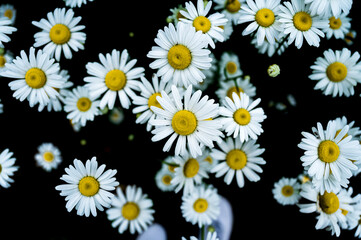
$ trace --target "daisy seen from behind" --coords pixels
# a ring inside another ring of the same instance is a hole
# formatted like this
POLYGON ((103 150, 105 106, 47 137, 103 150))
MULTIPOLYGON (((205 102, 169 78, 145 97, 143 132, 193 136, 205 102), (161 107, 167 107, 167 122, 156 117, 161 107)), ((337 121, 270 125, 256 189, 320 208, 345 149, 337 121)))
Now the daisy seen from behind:
POLYGON ((301 189, 301 184, 299 183, 297 178, 290 178, 282 177, 279 181, 275 182, 272 191, 274 197, 279 204, 284 205, 293 205, 297 204, 301 196, 299 193, 301 189))
POLYGON ((339 17, 341 13, 345 13, 348 14, 352 6, 353 0, 305 0, 305 3, 310 5, 310 9, 313 15, 314 14, 315 14, 328 17, 332 15, 336 17, 339 17))
POLYGON ((71 7, 69 8, 80 7, 82 6, 83 3, 84 5, 87 4, 87 1, 92 2, 95 0, 64 0, 66 6, 71 7))
POLYGON ((49 172, 57 168, 60 163, 62 162, 62 158, 61 153, 58 147, 51 143, 42 143, 42 144, 38 146, 37 150, 38 150, 34 157, 38 166, 42 167, 45 171, 49 172))
POLYGON ((4 188, 8 188, 10 187, 10 183, 12 183, 15 181, 11 178, 18 169, 19 168, 18 166, 14 166, 14 164, 16 160, 13 156, 13 153, 8 150, 10 149, 4 149, 0 154, 0 186, 4 188))
POLYGON ((14 32, 18 29, 10 25, 12 25, 12 21, 6 17, 0 17, 0 48, 4 48, 4 43, 11 41, 11 39, 8 35, 12 34, 14 32))

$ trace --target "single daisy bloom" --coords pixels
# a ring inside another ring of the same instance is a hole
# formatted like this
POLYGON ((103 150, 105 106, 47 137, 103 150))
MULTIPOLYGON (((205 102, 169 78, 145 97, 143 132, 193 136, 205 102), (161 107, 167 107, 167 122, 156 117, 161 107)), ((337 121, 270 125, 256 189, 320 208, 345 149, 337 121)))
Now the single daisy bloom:
POLYGON ((5 17, 0 17, 0 48, 4 48, 4 44, 2 43, 6 43, 10 41, 11 41, 11 39, 8 35, 13 33, 13 32, 17 31, 17 28, 9 25, 12 25, 12 21, 9 19, 5 17))
POLYGON ((152 224, 154 219, 153 215, 155 211, 152 209, 153 205, 153 201, 148 198, 147 194, 144 194, 140 187, 132 186, 128 185, 124 192, 119 186, 116 190, 116 195, 112 197, 111 206, 106 212, 109 220, 112 221, 112 227, 116 228, 118 225, 118 232, 121 234, 129 228, 130 234, 141 233, 146 230, 148 226, 152 224))
POLYGON ((244 75, 243 74, 243 72, 240 66, 240 62, 238 56, 233 52, 232 52, 224 51, 221 56, 218 64, 219 68, 219 74, 220 78, 219 81, 221 82, 227 80, 228 78, 232 78, 240 76, 244 75))
POLYGON ((174 8, 170 9, 170 10, 172 14, 169 17, 168 15, 167 21, 168 23, 172 22, 176 25, 180 20, 181 18, 185 18, 184 17, 181 13, 180 11, 183 10, 187 10, 180 4, 178 4, 178 6, 174 8))
MULTIPOLYGON (((217 236, 217 232, 208 232, 206 237, 205 240, 220 240, 217 236)), ((191 235, 190 240, 201 240, 203 239, 199 239, 196 237, 192 236, 191 235)), ((184 237, 182 237, 182 240, 188 240, 184 237)))
POLYGON ((233 93, 236 93, 240 97, 240 93, 244 93, 248 95, 251 99, 252 98, 257 95, 256 94, 256 87, 252 84, 248 78, 242 79, 244 78, 239 77, 234 81, 220 81, 220 88, 215 92, 222 104, 222 100, 226 97, 230 98, 233 102, 233 96, 232 98, 233 93))
POLYGON ((42 105, 47 105, 51 98, 56 98, 60 93, 54 89, 59 89, 63 88, 66 81, 59 73, 60 68, 58 63, 55 63, 55 59, 49 57, 49 55, 41 50, 35 52, 35 48, 31 47, 30 49, 29 58, 23 49, 20 53, 20 57, 15 58, 12 63, 6 63, 5 65, 6 71, 0 72, 0 76, 11 78, 15 78, 16 80, 10 82, 9 85, 10 89, 14 91, 13 97, 22 101, 28 99, 31 107, 38 103, 42 105))
POLYGON ((220 209, 219 205, 220 199, 218 194, 217 189, 210 185, 206 187, 203 183, 202 185, 198 186, 190 193, 182 196, 182 202, 181 207, 182 215, 186 221, 191 223, 194 225, 198 224, 199 228, 205 225, 211 225, 212 221, 216 220, 220 213, 220 209))
POLYGON ((43 51, 47 53, 52 57, 55 55, 55 60, 60 61, 62 51, 66 59, 72 59, 72 53, 71 49, 76 52, 80 49, 83 50, 86 37, 86 33, 80 32, 86 27, 83 25, 78 25, 82 17, 74 17, 74 11, 71 9, 66 10, 65 8, 56 8, 54 12, 50 12, 47 14, 48 20, 44 19, 44 18, 39 21, 32 21, 32 24, 43 30, 34 35, 35 40, 34 47, 39 47, 45 45, 43 51))
POLYGON ((327 40, 328 39, 332 39, 330 38, 334 37, 337 39, 344 39, 347 33, 349 33, 351 29, 351 22, 350 24, 351 18, 349 18, 347 14, 343 13, 337 18, 336 18, 333 16, 329 18, 329 26, 322 30, 325 32, 327 40))
POLYGON ((290 178, 282 177, 280 180, 274 183, 274 187, 272 190, 273 195, 279 204, 284 205, 294 205, 298 203, 301 196, 299 193, 301 188, 301 184, 299 183, 297 178, 290 178))
POLYGON ((203 0, 197 0, 197 6, 196 8, 192 2, 186 2, 185 5, 186 11, 181 10, 181 14, 186 18, 181 18, 180 21, 191 25, 195 27, 196 31, 202 31, 208 44, 214 49, 215 45, 213 38, 220 42, 224 42, 223 29, 219 26, 224 26, 229 20, 222 14, 218 12, 211 14, 207 17, 212 5, 212 1, 208 1, 206 5, 203 0))
POLYGON ((214 167, 211 171, 212 173, 216 173, 215 177, 219 178, 225 174, 224 180, 227 185, 231 183, 235 175, 235 177, 238 185, 241 189, 244 185, 244 175, 249 181, 256 182, 260 180, 260 176, 256 173, 262 173, 263 171, 259 165, 263 165, 267 162, 260 156, 265 150, 264 148, 259 148, 260 144, 256 144, 256 140, 251 140, 242 143, 239 139, 235 139, 228 137, 222 142, 218 144, 220 149, 213 149, 211 153, 212 158, 218 160, 219 164, 214 167))
POLYGON ((56 190, 61 191, 60 196, 66 196, 65 200, 67 201, 66 206, 68 213, 75 207, 77 211, 77 215, 81 216, 85 215, 87 218, 91 214, 95 217, 97 214, 97 209, 101 211, 111 206, 111 198, 115 195, 109 191, 115 190, 115 187, 119 185, 114 176, 117 171, 111 169, 105 170, 106 165, 104 164, 98 167, 98 163, 95 156, 91 160, 87 160, 85 164, 81 161, 77 159, 74 159, 73 163, 74 164, 65 169, 66 174, 62 175, 60 179, 66 182, 66 184, 62 184, 55 187, 56 190))
POLYGON ((205 75, 201 71, 211 67, 210 50, 206 49, 207 43, 205 36, 201 31, 196 32, 195 28, 190 24, 180 22, 175 26, 171 23, 163 30, 159 30, 154 41, 159 46, 153 46, 146 56, 149 58, 156 59, 149 66, 153 69, 158 69, 157 72, 158 77, 161 77, 162 81, 169 82, 172 78, 172 84, 187 87, 191 84, 195 85, 205 79, 205 75))
POLYGON ((247 0, 214 0, 214 3, 217 5, 213 7, 216 11, 220 11, 221 13, 225 15, 225 16, 231 24, 235 25, 238 24, 238 20, 241 15, 240 11, 242 6, 246 1, 247 0))
POLYGON ((332 15, 336 17, 338 17, 343 13, 344 13, 348 14, 352 6, 353 0, 341 0, 343 1, 337 0, 305 0, 305 3, 310 5, 310 9, 313 15, 314 14, 315 14, 328 17, 332 15))
POLYGON ((10 149, 4 149, 0 154, 0 186, 4 188, 8 188, 10 187, 10 183, 13 183, 14 181, 11 177, 12 177, 19 167, 18 166, 14 166, 16 159, 12 157, 13 153, 8 150, 10 149))
POLYGON ((3 4, 1 5, 0 6, 0 18, 5 17, 11 21, 11 25, 15 25, 14 24, 16 17, 16 12, 17 12, 13 5, 9 4, 3 4))
POLYGON ((90 95, 96 98, 100 97, 105 92, 101 99, 99 106, 102 110, 106 105, 109 109, 113 109, 117 96, 119 97, 120 103, 123 108, 128 109, 131 103, 129 97, 132 98, 136 95, 132 90, 138 90, 139 78, 144 75, 144 68, 140 67, 134 67, 137 61, 136 59, 130 59, 128 52, 125 48, 121 53, 114 48, 111 54, 108 53, 104 56, 103 54, 99 54, 100 63, 96 62, 90 62, 86 64, 87 73, 92 76, 85 77, 83 81, 87 82, 86 86, 90 89, 90 95))
POLYGON ((321 29, 328 27, 328 20, 324 19, 317 15, 312 13, 309 8, 309 5, 305 4, 305 0, 291 0, 291 2, 288 1, 283 3, 280 7, 281 13, 279 14, 280 18, 279 22, 283 23, 284 33, 288 39, 288 43, 289 45, 295 42, 295 46, 299 49, 302 47, 304 38, 310 46, 319 47, 320 38, 325 36, 321 29))
POLYGON ((62 158, 61 153, 58 147, 55 146, 51 143, 43 143, 37 148, 38 152, 35 155, 35 157, 36 163, 46 171, 49 172, 54 169, 56 169, 61 162, 62 162, 62 158))
POLYGON ((356 31, 351 29, 347 34, 346 32, 344 39, 343 39, 346 43, 349 46, 353 45, 354 42, 357 35, 357 32, 356 31))
POLYGON ((80 7, 82 6, 83 3, 84 5, 87 4, 87 1, 92 2, 95 0, 64 0, 66 6, 71 7, 69 8, 80 7))
POLYGON ((110 111, 110 112, 108 116, 110 122, 116 125, 118 125, 123 122, 124 118, 124 113, 123 109, 119 108, 120 107, 116 107, 114 108, 110 111))
POLYGON ((155 181, 157 186, 161 191, 166 192, 174 191, 175 187, 175 185, 172 185, 171 182, 174 177, 174 172, 171 172, 168 167, 167 164, 162 164, 162 166, 157 172, 155 176, 155 181))
POLYGON ((347 97, 354 95, 354 87, 361 81, 359 77, 361 73, 361 62, 358 62, 360 58, 360 54, 358 52, 354 52, 351 56, 351 51, 346 48, 343 48, 342 51, 338 50, 334 51, 330 49, 323 52, 324 57, 318 57, 315 62, 311 67, 312 73, 309 77, 311 80, 318 81, 314 88, 316 90, 322 90, 324 95, 332 95, 332 97, 341 96, 345 95, 347 97))
POLYGON ((102 114, 99 108, 99 102, 95 97, 90 95, 90 92, 88 88, 84 86, 78 86, 72 90, 72 92, 67 95, 64 100, 64 110, 68 113, 67 118, 72 120, 73 124, 74 123, 80 122, 83 127, 85 126, 87 121, 93 121, 95 116, 102 114))
POLYGON ((248 141, 249 138, 256 140, 263 131, 261 123, 267 118, 262 108, 256 108, 259 103, 260 103, 261 99, 259 98, 253 101, 249 97, 246 93, 240 92, 239 95, 235 92, 232 93, 232 99, 226 96, 223 102, 223 106, 221 106, 219 111, 220 117, 220 121, 222 125, 228 136, 233 134, 233 138, 237 138, 239 136, 240 142, 248 141))
POLYGON ((172 85, 172 93, 171 98, 165 91, 161 91, 161 95, 156 98, 162 108, 151 106, 151 110, 159 117, 150 122, 155 128, 152 132, 153 136, 152 141, 159 141, 170 136, 163 148, 163 151, 168 152, 176 138, 177 142, 175 148, 175 155, 182 155, 189 151, 192 156, 195 157, 202 155, 201 145, 207 146, 211 148, 214 146, 212 141, 220 141, 223 134, 221 131, 222 126, 219 121, 213 118, 218 117, 219 105, 214 103, 214 99, 211 99, 206 95, 201 98, 202 92, 199 90, 192 94, 192 85, 189 86, 185 92, 183 97, 181 97, 176 86, 172 85))
POLYGON ((8 63, 12 62, 12 61, 14 57, 13 58, 13 53, 11 51, 7 50, 6 51, 4 50, 5 51, 1 54, 0 52, 0 72, 5 71, 6 67, 5 69, 5 64, 8 63))

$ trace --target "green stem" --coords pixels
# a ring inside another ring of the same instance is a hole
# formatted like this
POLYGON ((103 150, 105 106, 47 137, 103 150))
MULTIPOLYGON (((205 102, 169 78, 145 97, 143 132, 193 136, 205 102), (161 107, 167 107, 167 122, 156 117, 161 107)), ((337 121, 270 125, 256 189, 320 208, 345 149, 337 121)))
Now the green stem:
POLYGON ((205 234, 204 232, 205 228, 204 230, 204 225, 202 225, 201 230, 201 240, 204 240, 205 238, 205 234))
POLYGON ((227 81, 233 80, 236 88, 237 92, 240 92, 239 89, 237 82, 237 79, 243 76, 241 75, 235 76, 231 78, 227 76, 229 75, 228 74, 226 68, 224 68, 224 74, 226 79, 224 80, 227 81))
POLYGON ((179 165, 174 163, 170 163, 163 160, 159 160, 164 164, 165 164, 169 166, 175 167, 179 167, 179 165))
POLYGON ((281 43, 278 45, 276 50, 275 53, 278 54, 278 52, 285 42, 286 42, 287 38, 285 35, 282 39, 281 43))

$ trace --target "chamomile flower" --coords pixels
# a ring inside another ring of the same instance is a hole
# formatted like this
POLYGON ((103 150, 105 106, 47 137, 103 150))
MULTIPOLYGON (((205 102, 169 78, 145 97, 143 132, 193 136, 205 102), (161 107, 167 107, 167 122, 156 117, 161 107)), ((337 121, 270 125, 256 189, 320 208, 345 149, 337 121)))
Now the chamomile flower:
POLYGON ((5 17, 0 17, 0 48, 2 48, 4 47, 4 43, 11 41, 11 39, 8 35, 12 34, 13 32, 17 31, 17 28, 10 26, 12 23, 13 22, 9 19, 5 17))
POLYGON ((213 8, 218 11, 221 11, 222 15, 223 13, 230 23, 235 25, 238 24, 238 20, 241 15, 240 11, 242 6, 246 1, 247 0, 214 0, 214 3, 217 5, 213 8))
POLYGON ((351 135, 353 139, 359 139, 361 134, 361 132, 360 127, 354 127, 355 121, 348 122, 347 118, 344 116, 340 117, 339 117, 334 120, 336 125, 336 129, 337 129, 336 133, 341 131, 341 129, 347 125, 349 126, 349 131, 348 129, 347 135, 351 135))
MULTIPOLYGON (((224 41, 225 41, 229 40, 231 36, 234 31, 234 29, 233 25, 231 21, 229 21, 224 25, 218 26, 223 29, 223 33, 222 34, 224 37, 224 41)), ((216 43, 216 40, 215 41, 216 43)))
POLYGON ((249 138, 256 140, 260 134, 263 133, 262 125, 261 124, 266 117, 262 108, 256 108, 259 103, 260 103, 261 99, 259 98, 253 101, 249 97, 247 94, 240 92, 239 95, 234 92, 232 94, 232 98, 226 97, 219 111, 220 117, 220 122, 222 123, 223 127, 227 134, 227 136, 233 135, 233 139, 238 137, 241 142, 248 141, 249 138))
POLYGON ((236 93, 239 97, 241 92, 246 94, 251 98, 255 96, 256 94, 256 87, 252 84, 248 78, 242 79, 244 78, 239 77, 234 81, 220 81, 220 88, 215 92, 219 99, 220 100, 222 100, 226 98, 224 97, 228 97, 232 100, 233 100, 232 93, 236 93))
POLYGON ((0 186, 4 188, 8 188, 10 187, 10 183, 13 183, 14 181, 11 177, 12 177, 19 167, 18 166, 14 166, 16 159, 12 157, 13 155, 14 154, 8 150, 10 149, 4 149, 0 154, 0 186))
POLYGON ((117 96, 119 97, 120 103, 123 108, 128 109, 131 103, 129 97, 132 98, 136 95, 132 90, 138 90, 139 78, 144 75, 144 68, 140 67, 135 67, 137 60, 129 58, 128 50, 124 49, 121 53, 114 48, 111 54, 108 53, 104 56, 103 54, 99 54, 100 63, 96 62, 90 62, 86 64, 87 72, 90 76, 84 78, 84 81, 88 83, 85 85, 89 88, 90 94, 93 97, 98 98, 105 92, 101 99, 99 106, 102 110, 107 105, 109 109, 113 109, 117 96))
POLYGON ((83 4, 87 4, 87 1, 92 2, 95 0, 64 0, 66 6, 73 8, 76 7, 81 7, 82 5, 83 4))
POLYGON ((165 192, 174 191, 175 187, 175 185, 172 185, 171 182, 174 177, 174 172, 171 172, 166 164, 163 164, 162 166, 157 172, 155 176, 155 181, 157 186, 161 191, 165 192))
POLYGON ((233 78, 238 76, 242 76, 243 72, 240 66, 240 64, 238 56, 233 52, 229 52, 225 51, 227 52, 223 52, 221 56, 218 65, 219 65, 219 69, 220 83, 228 78, 233 78))
POLYGON ((310 9, 312 13, 312 14, 316 14, 322 16, 330 17, 332 15, 336 17, 340 17, 340 14, 344 13, 348 14, 352 6, 353 0, 341 0, 343 1, 337 0, 305 0, 305 3, 310 5, 310 9))
POLYGON ((223 134, 220 130, 222 126, 219 121, 214 119, 218 114, 219 107, 212 98, 211 101, 207 95, 201 98, 202 92, 199 90, 192 94, 192 84, 187 89, 183 97, 181 97, 176 86, 172 84, 172 98, 164 91, 161 92, 161 96, 157 96, 157 100, 162 108, 151 106, 151 110, 159 117, 150 122, 155 128, 152 132, 153 136, 151 141, 159 141, 170 136, 163 148, 163 151, 168 152, 177 138, 177 142, 175 148, 175 155, 185 154, 188 150, 193 157, 202 156, 201 145, 213 147, 213 141, 221 141, 221 137, 223 134))
POLYGON ((55 146, 51 143, 41 143, 43 144, 39 145, 37 149, 38 151, 35 155, 35 159, 38 166, 42 167, 45 171, 49 172, 54 169, 56 169, 61 162, 62 162, 62 158, 61 153, 58 147, 55 146))
POLYGON ((5 49, 2 55, 0 52, 0 72, 5 71, 6 67, 5 69, 5 64, 8 63, 12 62, 13 58, 13 53, 11 51, 7 50, 5 52, 5 49))
POLYGON ((357 32, 354 30, 350 30, 349 32, 345 34, 345 36, 343 40, 345 41, 347 45, 351 46, 354 42, 357 35, 357 32))
POLYGON ((313 73, 308 77, 314 81, 318 81, 314 88, 316 90, 322 90, 324 95, 332 95, 332 97, 341 96, 345 95, 347 97, 354 95, 354 87, 356 86, 357 82, 361 82, 359 77, 361 73, 361 62, 358 62, 360 58, 360 54, 358 52, 354 52, 351 56, 351 51, 346 48, 343 48, 342 51, 338 50, 334 51, 330 49, 323 52, 324 57, 318 57, 315 62, 311 67, 313 73))
POLYGON ((6 70, 0 73, 1 76, 18 79, 9 83, 10 89, 14 91, 13 97, 22 101, 28 99, 31 107, 38 103, 42 105, 47 105, 51 98, 56 98, 59 94, 55 89, 59 89, 63 88, 65 81, 59 74, 59 63, 54 63, 55 59, 48 57, 50 56, 39 49, 35 54, 35 50, 32 46, 30 49, 29 58, 23 49, 20 53, 21 57, 16 57, 12 63, 6 63, 5 66, 6 70))
POLYGON ((284 205, 294 205, 298 202, 301 197, 299 193, 301 186, 298 182, 298 178, 290 178, 282 177, 279 181, 275 182, 274 187, 272 190, 273 195, 279 204, 284 205))
POLYGON ((310 46, 318 47, 320 42, 320 37, 324 37, 326 35, 320 30, 328 27, 328 21, 311 12, 309 8, 309 5, 305 4, 305 0, 293 0, 284 2, 284 7, 282 4, 280 7, 281 13, 279 14, 280 18, 279 22, 283 23, 284 33, 288 39, 288 43, 289 45, 295 42, 295 46, 299 49, 302 47, 304 38, 310 46))
POLYGON ((260 156, 265 150, 265 149, 259 147, 255 140, 251 140, 242 143, 239 139, 234 139, 229 137, 224 141, 218 144, 220 149, 213 149, 211 153, 211 157, 219 161, 219 164, 214 167, 211 172, 217 174, 214 176, 218 178, 225 175, 224 179, 225 183, 229 185, 232 181, 235 175, 235 177, 238 185, 241 189, 244 185, 244 175, 249 181, 256 182, 260 180, 260 176, 256 173, 262 173, 263 171, 259 165, 263 165, 267 162, 260 156))
POLYGON ((112 227, 118 227, 118 231, 120 234, 129 229, 131 234, 140 233, 147 229, 149 225, 151 225, 154 219, 153 215, 155 211, 152 209, 153 205, 153 201, 148 198, 147 194, 144 194, 140 187, 132 186, 128 185, 124 192, 119 186, 116 190, 116 195, 112 197, 111 206, 106 212, 109 220, 112 221, 112 227))
POLYGON ((64 110, 68 113, 67 118, 72 120, 73 124, 74 123, 80 122, 83 127, 85 126, 87 121, 93 121, 95 116, 102 114, 99 108, 99 103, 100 101, 90 95, 88 87, 82 86, 78 86, 72 90, 72 92, 67 95, 64 100, 64 110))
POLYGON ((194 225, 198 224, 199 228, 205 225, 208 225, 212 223, 212 221, 216 220, 220 212, 220 206, 219 208, 220 199, 218 194, 217 189, 210 185, 206 187, 203 183, 202 185, 196 187, 191 193, 183 195, 182 198, 181 210, 183 216, 187 222, 191 222, 194 225))
POLYGON ((325 32, 327 40, 328 39, 332 39, 330 38, 334 37, 337 39, 344 39, 347 33, 349 33, 351 28, 351 22, 350 24, 351 18, 349 18, 347 14, 343 13, 337 18, 336 18, 333 16, 329 18, 329 26, 322 30, 325 32))
POLYGON ((186 10, 180 3, 177 7, 170 9, 170 10, 172 14, 167 18, 168 22, 167 20, 168 24, 169 22, 173 22, 175 25, 179 22, 181 18, 185 18, 184 17, 181 13, 180 11, 182 10, 186 10))
POLYGON ((14 24, 16 18, 17 12, 13 5, 9 4, 1 4, 0 7, 0 18, 5 17, 11 21, 11 25, 15 25, 14 24))
POLYGON ((191 84, 195 85, 205 79, 205 75, 201 71, 210 68, 212 59, 209 56, 211 52, 207 48, 207 42, 204 34, 200 31, 196 32, 195 28, 190 24, 180 22, 175 26, 171 23, 163 30, 159 30, 154 41, 159 46, 153 46, 150 52, 148 52, 147 57, 150 58, 155 59, 149 66, 153 69, 158 69, 157 76, 161 77, 162 81, 169 82, 172 78, 172 84, 187 87, 191 84))
POLYGON ((121 108, 117 107, 113 108, 110 112, 108 116, 110 122, 116 125, 118 125, 123 122, 124 118, 124 112, 121 108))
POLYGON ((97 209, 103 211, 105 206, 107 208, 111 206, 111 198, 115 195, 109 191, 113 191, 119 184, 114 177, 117 171, 111 169, 104 171, 106 166, 103 164, 98 167, 98 163, 95 156, 91 160, 87 160, 85 164, 81 161, 77 159, 74 159, 73 164, 66 168, 65 169, 66 174, 59 178, 67 183, 65 184, 58 185, 54 188, 59 191, 61 196, 66 196, 65 200, 67 201, 66 206, 68 213, 75 207, 77 211, 77 215, 89 217, 90 213, 95 217, 97 214, 97 209))
POLYGON ((186 11, 181 10, 181 14, 186 18, 181 18, 180 21, 191 25, 195 27, 196 31, 202 31, 208 44, 214 49, 215 45, 213 38, 220 42, 224 42, 224 36, 222 35, 223 29, 219 26, 223 26, 227 23, 228 19, 224 17, 224 15, 218 12, 208 15, 212 5, 212 1, 209 1, 205 6, 203 0, 197 0, 197 6, 196 8, 192 2, 186 2, 185 5, 186 11))
POLYGON ((60 61, 61 56, 62 52, 63 52, 66 59, 72 59, 72 53, 71 49, 76 52, 84 49, 84 45, 86 38, 86 34, 80 31, 86 27, 83 25, 78 25, 82 17, 74 17, 74 11, 71 9, 66 10, 65 8, 56 8, 54 11, 47 14, 48 20, 44 19, 44 18, 39 21, 32 21, 33 25, 41 29, 41 32, 36 33, 34 36, 35 40, 34 47, 44 46, 43 51, 47 53, 58 61, 60 61))

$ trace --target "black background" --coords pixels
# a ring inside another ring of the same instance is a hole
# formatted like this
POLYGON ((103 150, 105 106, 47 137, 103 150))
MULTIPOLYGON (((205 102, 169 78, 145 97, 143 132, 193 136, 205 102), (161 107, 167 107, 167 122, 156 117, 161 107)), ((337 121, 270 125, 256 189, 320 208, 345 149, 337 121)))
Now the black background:
MULTIPOLYGON (((153 135, 145 130, 145 125, 137 125, 131 110, 124 110, 125 119, 118 127, 109 122, 107 115, 99 116, 79 132, 74 132, 64 112, 38 112, 36 108, 30 108, 27 101, 21 102, 12 97, 13 92, 8 86, 9 79, 1 78, 0 83, 1 99, 4 106, 4 113, 0 115, 0 150, 8 148, 13 152, 19 169, 13 177, 14 181, 8 189, 0 188, 1 236, 7 239, 18 239, 23 236, 41 239, 123 239, 135 239, 127 232, 120 235, 107 218, 106 213, 98 211, 98 217, 79 217, 75 211, 67 212, 64 199, 54 187, 64 182, 59 179, 64 173, 64 169, 76 158, 84 161, 96 156, 100 164, 105 163, 108 168, 117 169, 116 179, 123 185, 134 184, 141 187, 154 202, 155 220, 166 228, 169 239, 179 239, 193 235, 198 236, 197 228, 183 219, 180 209, 181 193, 163 193, 155 185, 154 176, 168 153, 162 152, 164 141, 154 143, 150 139, 153 135), (61 150, 63 161, 58 168, 49 173, 36 166, 34 158, 38 146, 44 142, 51 142, 61 150), (134 141, 127 140, 130 134, 134 135, 134 141), (86 145, 79 144, 84 138, 86 145)), ((229 187, 224 183, 223 178, 216 179, 212 174, 207 181, 217 187, 219 192, 231 202, 234 212, 234 225, 231 239, 269 238, 288 239, 296 236, 300 238, 332 238, 330 232, 323 230, 315 230, 316 214, 301 214, 297 206, 281 206, 274 200, 272 192, 273 184, 282 177, 295 177, 303 171, 300 159, 303 153, 297 146, 301 139, 301 131, 308 131, 319 122, 326 125, 327 121, 345 115, 349 121, 356 120, 356 126, 361 126, 359 115, 360 97, 360 85, 356 86, 355 96, 332 98, 312 89, 316 83, 307 78, 311 74, 310 65, 328 49, 339 50, 347 46, 352 52, 361 50, 358 37, 354 45, 348 46, 341 40, 322 40, 319 48, 304 46, 299 50, 292 45, 280 56, 269 57, 258 54, 248 38, 241 35, 244 25, 240 25, 235 28, 230 40, 216 44, 216 49, 212 51, 218 59, 223 51, 232 51, 238 54, 243 72, 251 76, 251 82, 257 87, 256 96, 262 99, 260 106, 264 108, 267 118, 263 124, 264 132, 257 141, 266 151, 262 156, 266 160, 260 182, 252 183, 246 180, 245 187, 240 190, 234 180, 229 187), (270 101, 287 103, 286 94, 293 94, 298 104, 281 111, 269 106, 270 101), (266 71, 269 64, 278 63, 282 73, 276 78, 270 78, 266 71)), ((152 60, 145 57, 153 45, 158 30, 167 25, 165 19, 170 13, 170 9, 185 1, 122 1, 96 0, 74 10, 76 16, 83 16, 79 24, 87 26, 84 31, 87 35, 85 49, 74 53, 71 61, 61 57, 60 67, 69 71, 70 79, 76 86, 84 84, 83 78, 87 76, 85 64, 99 60, 98 53, 109 53, 114 49, 120 50, 127 49, 132 59, 138 59, 136 66, 145 67, 145 75, 149 80, 154 71, 148 67, 152 60), (135 35, 130 38, 130 31, 135 35)), ((44 1, 43 0, 0 2, 13 4, 17 10, 15 25, 18 30, 10 36, 12 40, 4 46, 18 56, 21 50, 28 52, 35 41, 33 35, 40 30, 30 23, 44 18, 57 7, 66 7, 62 0, 44 1)), ((355 0, 350 15, 352 19, 352 29, 359 30, 361 3, 355 0)), ((359 185, 360 177, 352 177, 351 184, 355 193, 361 193, 359 185)), ((353 238, 354 231, 341 230, 342 239, 353 238)), ((213 88, 204 92, 217 100, 213 88)))

